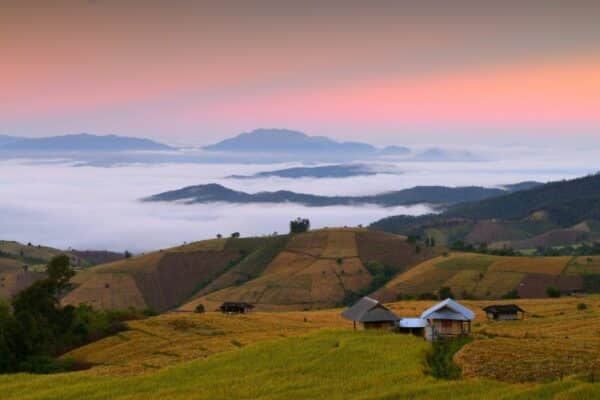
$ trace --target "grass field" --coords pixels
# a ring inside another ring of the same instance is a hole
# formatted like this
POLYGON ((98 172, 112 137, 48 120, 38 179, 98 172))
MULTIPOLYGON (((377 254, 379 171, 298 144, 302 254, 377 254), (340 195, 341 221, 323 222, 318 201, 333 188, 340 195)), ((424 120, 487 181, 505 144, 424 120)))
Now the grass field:
MULTIPOLYGON (((449 287, 456 298, 497 299, 518 288, 521 281, 530 274, 541 274, 545 276, 549 276, 551 280, 564 273, 580 274, 586 271, 583 266, 572 263, 572 257, 505 257, 468 253, 461 253, 457 252, 434 258, 426 261, 397 276, 386 285, 384 292, 389 300, 394 299, 399 295, 408 296, 418 296, 425 293, 435 293, 442 287, 449 287)), ((586 260, 586 267, 592 271, 596 264, 586 260)))
MULTIPOLYGON (((136 327, 122 335, 135 335, 112 346, 109 338, 88 347, 97 350, 86 355, 91 358, 103 352, 108 359, 121 358, 120 365, 107 365, 76 373, 41 376, 23 374, 0 376, 3 400, 24 399, 323 399, 596 399, 600 394, 600 384, 588 383, 584 377, 566 377, 562 380, 545 383, 516 384, 479 378, 469 378, 456 381, 437 380, 427 375, 425 357, 431 345, 417 337, 383 332, 353 331, 337 318, 338 309, 319 312, 295 313, 258 313, 246 316, 224 316, 213 314, 180 316, 175 314, 136 322, 136 327), (126 374, 126 366, 137 358, 137 366, 126 374), (196 360, 187 362, 188 351, 194 353, 196 360), (168 368, 158 368, 163 365, 172 365, 168 368)), ((395 309, 418 311, 430 303, 424 302, 403 302, 393 305, 395 309)), ((489 339, 480 339, 481 331, 488 327, 478 312, 479 331, 474 342, 463 349, 462 353, 489 339)), ((556 313, 572 305, 562 300, 553 300, 548 313, 556 313)), ((553 357, 553 348, 546 348, 547 357, 553 357)), ((514 371, 514 362, 503 367, 514 371)), ((536 305, 530 301, 526 307, 535 309, 536 305)), ((492 351, 488 356, 497 357, 492 351)), ((596 309, 600 305, 595 298, 596 309)))

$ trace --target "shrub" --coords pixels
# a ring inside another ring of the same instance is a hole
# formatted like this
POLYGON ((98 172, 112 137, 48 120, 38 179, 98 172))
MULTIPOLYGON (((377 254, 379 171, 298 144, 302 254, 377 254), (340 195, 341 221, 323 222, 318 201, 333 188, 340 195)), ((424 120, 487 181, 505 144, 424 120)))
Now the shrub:
POLYGON ((428 373, 434 377, 441 379, 449 379, 453 380, 461 377, 462 372, 460 367, 454 363, 453 358, 454 354, 460 350, 465 345, 471 341, 471 338, 467 337, 461 337, 463 338, 449 339, 439 339, 433 343, 432 351, 427 355, 428 373))
POLYGON ((547 295, 552 298, 559 298, 561 294, 559 289, 553 286, 551 286, 546 289, 546 291, 547 295))
POLYGON ((584 303, 579 303, 577 306, 577 310, 586 310, 588 308, 586 304, 584 303))
POLYGON ((442 300, 449 298, 454 298, 454 295, 450 287, 441 287, 438 292, 439 299, 442 300))
POLYGON ((517 299, 519 298, 518 291, 515 289, 514 289, 510 291, 501 296, 502 299, 517 299))
POLYGON ((203 304, 201 304, 201 303, 197 305, 194 310, 195 313, 203 313, 205 312, 205 308, 203 304))

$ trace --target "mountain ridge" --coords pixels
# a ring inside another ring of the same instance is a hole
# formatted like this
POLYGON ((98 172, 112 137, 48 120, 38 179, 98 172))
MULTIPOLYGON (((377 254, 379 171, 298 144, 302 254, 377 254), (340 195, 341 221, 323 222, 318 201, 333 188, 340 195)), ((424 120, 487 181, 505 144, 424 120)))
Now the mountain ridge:
POLYGON ((157 201, 184 201, 189 204, 194 203, 226 202, 233 203, 296 203, 311 207, 342 205, 374 204, 386 207, 424 203, 431 204, 453 204, 468 201, 472 201, 501 195, 506 193, 507 189, 477 187, 475 186, 467 187, 419 186, 407 189, 366 196, 325 196, 295 192, 284 190, 265 192, 249 193, 233 190, 221 185, 213 183, 209 184, 190 186, 175 190, 159 193, 142 199, 142 201, 152 202, 157 201))

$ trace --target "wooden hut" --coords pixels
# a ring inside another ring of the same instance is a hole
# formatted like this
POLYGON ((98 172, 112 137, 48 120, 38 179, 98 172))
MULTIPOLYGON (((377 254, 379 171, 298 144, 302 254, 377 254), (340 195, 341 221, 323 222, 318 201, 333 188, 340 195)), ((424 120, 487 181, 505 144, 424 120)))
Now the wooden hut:
POLYGON ((454 337, 458 336, 469 335, 471 331, 471 322, 475 317, 474 312, 452 299, 449 298, 431 307, 421 314, 421 319, 426 320, 428 324, 425 330, 425 335, 428 340, 434 340, 445 337, 454 337))
POLYGON ((344 318, 353 321, 354 325, 354 329, 356 329, 356 322, 362 323, 365 329, 390 329, 394 327, 396 322, 399 318, 386 307, 376 300, 369 297, 364 297, 340 315, 344 318))
POLYGON ((245 302, 225 302, 218 308, 221 312, 229 314, 242 314, 250 312, 254 307, 253 305, 245 302))
POLYGON ((486 313, 488 320, 515 320, 524 319, 525 311, 517 305, 513 304, 505 304, 501 305, 493 305, 483 308, 486 313))

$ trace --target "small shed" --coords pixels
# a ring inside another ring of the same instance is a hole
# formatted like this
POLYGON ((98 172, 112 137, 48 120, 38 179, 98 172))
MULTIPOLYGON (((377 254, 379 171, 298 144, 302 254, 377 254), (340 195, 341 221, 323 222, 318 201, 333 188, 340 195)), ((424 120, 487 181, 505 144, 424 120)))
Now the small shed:
POLYGON ((427 320, 419 318, 401 318, 397 323, 397 328, 400 333, 412 334, 418 336, 425 336, 425 329, 428 324, 427 320))
POLYGON ((393 328, 399 318, 385 306, 378 301, 369 297, 364 297, 345 311, 341 313, 342 317, 354 322, 354 329, 356 329, 356 322, 362 323, 365 329, 386 329, 393 328))
POLYGON ((250 312, 254 307, 253 305, 245 302, 225 302, 218 308, 221 312, 229 314, 242 314, 250 312))
POLYGON ((475 313, 469 309, 450 298, 449 298, 431 307, 422 313, 421 319, 427 320, 428 325, 425 331, 425 335, 428 340, 435 340, 444 337, 454 337, 458 336, 469 335, 471 331, 471 322, 475 317, 475 313))
POLYGON ((525 311, 516 304, 503 304, 501 305, 494 305, 488 306, 482 309, 486 312, 487 319, 491 320, 515 320, 524 319, 525 311))

